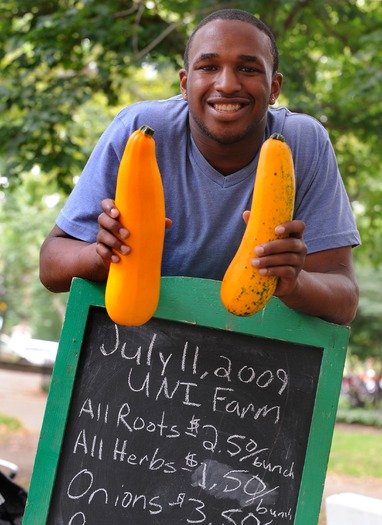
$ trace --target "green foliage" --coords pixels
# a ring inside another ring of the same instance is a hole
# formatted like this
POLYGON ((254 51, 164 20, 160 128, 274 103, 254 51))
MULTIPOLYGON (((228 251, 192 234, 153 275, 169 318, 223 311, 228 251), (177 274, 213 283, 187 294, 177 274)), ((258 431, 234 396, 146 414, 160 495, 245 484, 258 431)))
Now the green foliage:
POLYGON ((22 319, 28 319, 32 329, 32 336, 37 338, 58 340, 61 328, 66 298, 66 294, 59 296, 52 302, 50 293, 41 286, 38 277, 38 266, 39 248, 51 227, 57 212, 57 208, 47 206, 54 199, 59 205, 60 201, 60 194, 53 194, 53 189, 46 182, 46 178, 36 169, 30 173, 22 175, 22 183, 15 188, 13 192, 0 193, 0 234, 2 241, 0 245, 0 302, 4 302, 7 306, 5 317, 4 330, 10 332, 11 327, 15 325, 22 319), (51 194, 49 199, 46 198, 46 192, 51 194))
POLYGON ((357 356, 359 360, 365 360, 368 358, 374 358, 377 364, 377 373, 382 374, 382 327, 381 323, 382 313, 381 295, 380 291, 382 286, 382 270, 370 266, 357 267, 357 275, 360 286, 360 297, 359 308, 355 319, 352 324, 351 330, 350 347, 350 356, 357 356))
POLYGON ((337 422, 340 422, 348 424, 355 424, 373 427, 378 428, 382 428, 382 412, 374 409, 358 408, 353 408, 339 407, 337 414, 337 422))
POLYGON ((43 1, 32 4, 27 0, 18 2, 5 1, 2 6, 4 15, 0 18, 0 29, 2 36, 0 44, 0 56, 3 81, 0 96, 0 107, 9 115, 0 122, 0 153, 6 153, 5 173, 12 184, 20 179, 22 172, 29 172, 36 163, 68 194, 73 185, 73 178, 79 174, 94 144, 94 140, 89 144, 89 128, 79 124, 81 108, 96 96, 102 95, 110 106, 117 105, 128 87, 126 80, 134 76, 135 67, 147 59, 148 52, 152 50, 152 55, 170 56, 183 47, 183 40, 177 36, 176 26, 164 40, 162 34, 170 24, 159 16, 156 9, 143 9, 140 4, 111 1, 106 3, 98 1, 87 1, 81 2, 61 0, 57 2, 43 1))

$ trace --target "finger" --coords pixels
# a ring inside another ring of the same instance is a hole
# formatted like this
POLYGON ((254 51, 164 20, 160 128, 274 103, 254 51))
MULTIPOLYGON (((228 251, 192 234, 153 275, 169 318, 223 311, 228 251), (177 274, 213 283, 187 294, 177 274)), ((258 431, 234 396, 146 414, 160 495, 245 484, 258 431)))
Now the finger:
POLYGON ((104 245, 108 250, 112 251, 117 252, 123 255, 127 255, 132 249, 111 233, 104 229, 100 229, 97 235, 96 239, 97 243, 104 245))
POLYGON ((291 281, 296 279, 300 271, 299 269, 293 266, 279 266, 275 267, 262 268, 258 270, 260 275, 265 276, 272 277, 276 277, 280 280, 287 281, 291 281))
POLYGON ((127 239, 129 235, 129 231, 120 224, 120 222, 105 213, 101 213, 98 217, 98 222, 100 229, 104 229, 111 232, 116 236, 123 240, 127 239))
POLYGON ((250 211, 248 210, 247 210, 243 212, 242 216, 245 223, 248 224, 250 215, 250 211))
POLYGON ((299 254, 291 252, 289 253, 283 253, 278 255, 274 255, 261 257, 256 257, 251 260, 251 265, 255 268, 257 268, 262 275, 276 275, 276 274, 280 276, 283 271, 283 268, 297 268, 298 270, 302 267, 303 263, 303 257, 299 254))
POLYGON ((173 222, 170 218, 166 218, 165 221, 165 227, 166 229, 171 227, 173 222))
POLYGON ((120 256, 112 251, 112 250, 105 245, 97 242, 96 245, 96 253, 101 257, 103 262, 106 267, 109 267, 111 262, 115 263, 120 261, 120 256))
POLYGON ((302 239, 295 237, 288 237, 286 238, 278 239, 270 242, 258 245, 254 249, 254 254, 258 257, 263 259, 266 256, 271 256, 279 254, 294 253, 299 255, 300 257, 305 258, 307 250, 306 244, 302 239))
POLYGON ((119 210, 116 208, 114 200, 108 198, 103 200, 102 199, 101 206, 104 212, 108 215, 113 218, 117 218, 119 215, 119 210))
POLYGON ((300 220, 294 220, 282 224, 277 226, 275 230, 276 235, 280 237, 288 237, 302 238, 305 230, 305 223, 300 220))

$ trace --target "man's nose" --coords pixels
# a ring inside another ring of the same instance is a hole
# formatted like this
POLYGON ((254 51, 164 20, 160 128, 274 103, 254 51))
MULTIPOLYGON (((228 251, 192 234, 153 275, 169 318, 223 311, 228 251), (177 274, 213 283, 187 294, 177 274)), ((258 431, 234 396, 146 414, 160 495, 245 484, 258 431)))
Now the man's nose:
POLYGON ((241 87, 241 84, 238 77, 237 72, 233 69, 229 67, 224 67, 219 73, 216 79, 215 83, 215 87, 217 91, 224 93, 231 93, 239 91, 241 87))

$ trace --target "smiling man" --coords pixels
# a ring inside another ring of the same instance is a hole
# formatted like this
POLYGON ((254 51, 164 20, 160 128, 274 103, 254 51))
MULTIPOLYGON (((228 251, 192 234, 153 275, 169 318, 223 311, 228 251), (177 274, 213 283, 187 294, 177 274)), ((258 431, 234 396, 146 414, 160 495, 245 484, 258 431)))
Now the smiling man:
POLYGON ((254 150, 258 149, 263 140, 267 117, 268 105, 275 103, 280 92, 282 83, 282 75, 277 72, 278 55, 272 52, 273 43, 269 34, 239 20, 218 19, 201 26, 191 39, 187 47, 185 57, 185 68, 180 73, 181 90, 189 106, 189 118, 191 133, 202 154, 220 173, 229 174, 239 170, 253 159, 254 150), (222 144, 224 153, 222 158, 222 144))
POLYGON ((352 250, 360 241, 351 209, 327 132, 318 121, 309 116, 291 112, 286 108, 270 109, 280 94, 283 78, 279 72, 277 46, 271 31, 259 19, 242 10, 222 10, 211 14, 199 24, 191 36, 185 50, 184 67, 180 72, 180 95, 167 100, 138 102, 122 110, 100 138, 78 182, 41 249, 40 278, 46 287, 56 292, 68 290, 73 276, 105 282, 110 262, 129 254, 129 231, 122 227, 113 201, 119 164, 127 139, 139 126, 148 125, 155 130, 156 152, 165 192, 167 223, 161 275, 179 275, 221 280, 241 241, 251 201, 260 147, 273 132, 283 134, 292 151, 296 175, 296 198, 294 220, 278 226, 278 234, 285 234, 285 238, 255 247, 252 264, 264 275, 276 275, 279 279, 275 294, 287 305, 299 311, 341 324, 349 324, 354 317, 358 302, 358 289, 353 269, 352 250))

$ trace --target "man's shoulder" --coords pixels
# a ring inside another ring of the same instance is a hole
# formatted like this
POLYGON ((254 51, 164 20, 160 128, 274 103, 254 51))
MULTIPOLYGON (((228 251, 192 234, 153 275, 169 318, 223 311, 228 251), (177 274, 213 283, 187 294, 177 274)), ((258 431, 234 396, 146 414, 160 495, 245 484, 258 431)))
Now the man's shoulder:
POLYGON ((136 129, 142 125, 147 125, 151 126, 155 129, 159 128, 161 129, 170 123, 173 125, 177 122, 181 122, 183 125, 188 116, 188 105, 179 94, 178 95, 167 99, 159 100, 149 100, 137 102, 130 105, 121 110, 116 117, 122 125, 131 130, 131 126, 136 129))
POLYGON ((285 107, 281 107, 277 108, 271 108, 268 112, 268 121, 267 125, 269 134, 277 132, 281 134, 293 142, 297 141, 309 141, 313 139, 326 139, 328 135, 327 132, 322 123, 312 116, 307 114, 292 111, 285 107))

